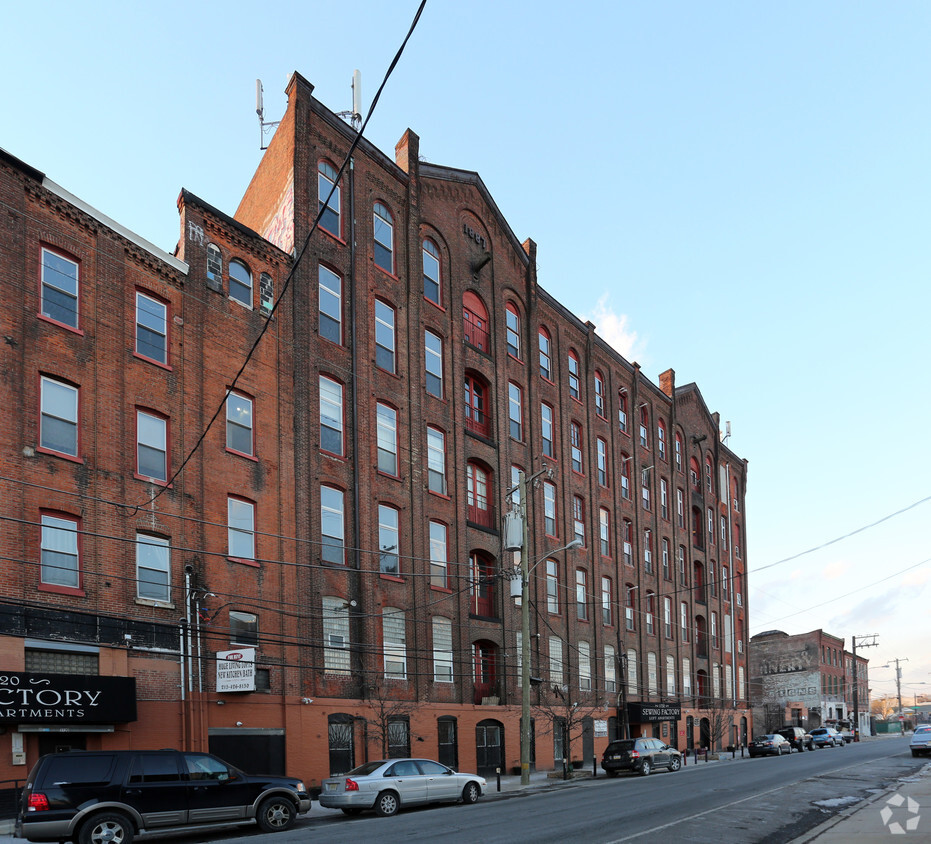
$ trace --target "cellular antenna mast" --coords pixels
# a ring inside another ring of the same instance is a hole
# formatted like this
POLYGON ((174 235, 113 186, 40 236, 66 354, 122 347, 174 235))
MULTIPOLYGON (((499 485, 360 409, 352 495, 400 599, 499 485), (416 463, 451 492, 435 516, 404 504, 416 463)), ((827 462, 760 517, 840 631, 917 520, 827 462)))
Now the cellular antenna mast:
POLYGON ((361 112, 362 106, 361 79, 361 74, 357 68, 352 75, 352 111, 347 111, 339 112, 338 116, 348 121, 356 131, 360 130, 362 123, 362 116, 361 112))
POLYGON ((256 112, 258 117, 260 128, 260 150, 268 149, 265 143, 265 136, 269 130, 279 125, 281 121, 269 122, 264 122, 263 88, 261 80, 257 78, 256 83, 256 112))

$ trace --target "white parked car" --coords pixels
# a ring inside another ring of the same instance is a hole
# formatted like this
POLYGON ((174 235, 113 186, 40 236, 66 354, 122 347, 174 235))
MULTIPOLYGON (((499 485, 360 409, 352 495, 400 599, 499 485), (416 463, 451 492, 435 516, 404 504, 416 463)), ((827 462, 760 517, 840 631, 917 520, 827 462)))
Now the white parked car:
POLYGON ((913 757, 917 757, 923 753, 931 755, 931 724, 922 724, 917 726, 910 742, 911 753, 913 757))

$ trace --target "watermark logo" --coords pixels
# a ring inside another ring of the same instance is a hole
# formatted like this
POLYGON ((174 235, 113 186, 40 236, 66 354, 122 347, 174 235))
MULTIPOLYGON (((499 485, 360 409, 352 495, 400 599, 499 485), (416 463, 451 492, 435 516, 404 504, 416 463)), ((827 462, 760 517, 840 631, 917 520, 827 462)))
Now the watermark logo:
POLYGON ((897 793, 888 799, 880 814, 884 825, 890 833, 896 835, 905 834, 916 830, 920 820, 919 811, 920 807, 916 800, 897 793), (900 820, 893 820, 894 816, 900 820), (904 821, 904 825, 899 821, 904 821))

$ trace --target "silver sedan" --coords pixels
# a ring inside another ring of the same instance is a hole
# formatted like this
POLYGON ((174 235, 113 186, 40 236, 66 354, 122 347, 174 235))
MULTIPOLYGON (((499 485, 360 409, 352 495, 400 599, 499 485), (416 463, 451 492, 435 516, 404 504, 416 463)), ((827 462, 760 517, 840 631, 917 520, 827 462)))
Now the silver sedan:
POLYGON ((327 808, 338 808, 348 815, 355 815, 366 809, 374 809, 377 814, 384 817, 396 814, 401 807, 437 802, 452 802, 475 803, 485 791, 486 780, 475 774, 459 773, 435 761, 423 759, 390 759, 370 762, 360 766, 341 776, 328 778, 323 781, 319 798, 320 805, 327 808))

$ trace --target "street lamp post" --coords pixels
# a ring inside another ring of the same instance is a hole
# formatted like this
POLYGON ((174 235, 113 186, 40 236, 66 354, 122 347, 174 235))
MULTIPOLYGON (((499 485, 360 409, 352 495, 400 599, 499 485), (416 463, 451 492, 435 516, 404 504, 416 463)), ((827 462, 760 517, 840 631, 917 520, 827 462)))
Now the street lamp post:
MULTIPOLYGON (((519 473, 519 505, 522 524, 521 557, 521 671, 522 707, 520 739, 521 751, 521 786, 529 785, 530 778, 530 639, 529 592, 529 576, 541 560, 552 554, 582 546, 582 541, 577 538, 563 547, 550 552, 530 566, 528 555, 529 529, 527 515, 527 497, 528 479, 523 473, 519 473)), ((539 472, 530 477, 530 481, 543 472, 539 472)))

